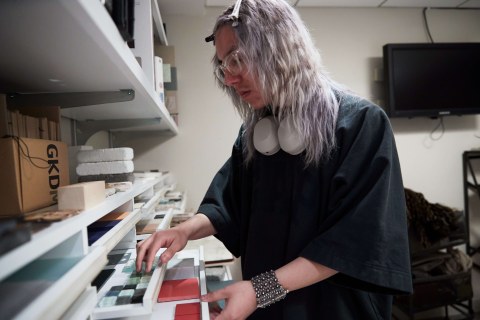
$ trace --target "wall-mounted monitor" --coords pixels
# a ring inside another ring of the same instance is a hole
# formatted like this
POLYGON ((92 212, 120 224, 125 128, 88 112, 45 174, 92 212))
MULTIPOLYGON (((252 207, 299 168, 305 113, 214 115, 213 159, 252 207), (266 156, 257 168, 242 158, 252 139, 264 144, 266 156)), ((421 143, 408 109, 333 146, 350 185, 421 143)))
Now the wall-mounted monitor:
POLYGON ((386 44, 383 48, 384 70, 385 74, 386 112, 391 117, 436 117, 448 115, 480 114, 480 43, 402 43, 400 44, 386 44))

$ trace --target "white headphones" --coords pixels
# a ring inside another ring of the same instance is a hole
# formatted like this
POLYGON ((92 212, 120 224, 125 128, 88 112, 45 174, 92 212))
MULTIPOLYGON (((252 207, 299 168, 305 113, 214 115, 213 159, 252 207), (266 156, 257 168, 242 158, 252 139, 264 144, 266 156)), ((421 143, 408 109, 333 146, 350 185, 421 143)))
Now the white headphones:
POLYGON ((305 150, 305 145, 303 140, 294 127, 292 121, 291 117, 287 117, 278 124, 273 116, 267 116, 257 122, 254 129, 253 140, 254 146, 256 150, 265 155, 272 155, 276 153, 281 149, 286 152, 292 155, 296 155, 299 154, 305 150))

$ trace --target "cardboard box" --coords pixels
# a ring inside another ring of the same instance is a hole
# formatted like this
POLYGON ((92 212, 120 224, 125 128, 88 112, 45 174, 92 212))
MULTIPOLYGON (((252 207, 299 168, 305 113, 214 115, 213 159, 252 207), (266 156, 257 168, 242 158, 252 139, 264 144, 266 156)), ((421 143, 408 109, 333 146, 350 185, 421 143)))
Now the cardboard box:
POLYGON ((0 138, 4 138, 3 137, 12 135, 12 127, 10 110, 7 109, 6 97, 4 94, 0 94, 0 138))
POLYGON ((22 138, 18 139, 14 138, 4 138, 0 140, 0 180, 3 185, 0 195, 0 202, 2 205, 0 211, 0 216, 19 216, 24 213, 52 205, 57 202, 57 189, 61 186, 69 185, 69 174, 67 145, 64 142, 38 139, 22 138))
POLYGON ((174 46, 167 46, 156 44, 154 46, 154 55, 157 56, 161 57, 163 61, 163 64, 172 65, 170 66, 175 66, 175 51, 174 46))
POLYGON ((164 90, 177 90, 177 74, 175 64, 175 51, 173 46, 166 46, 155 44, 154 47, 154 55, 159 57, 162 59, 163 67, 163 74, 164 90))
POLYGON ((26 138, 37 138, 53 140, 60 140, 60 107, 56 106, 32 107, 26 107, 8 108, 5 95, 0 94, 0 138, 15 136, 26 138))

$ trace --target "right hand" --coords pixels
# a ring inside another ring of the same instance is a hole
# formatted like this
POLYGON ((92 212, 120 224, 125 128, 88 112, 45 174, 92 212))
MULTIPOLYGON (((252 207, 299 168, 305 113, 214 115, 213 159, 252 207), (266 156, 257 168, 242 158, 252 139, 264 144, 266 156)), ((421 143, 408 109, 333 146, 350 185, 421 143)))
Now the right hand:
POLYGON ((150 272, 156 254, 160 248, 167 248, 161 255, 160 260, 162 264, 166 264, 175 254, 186 246, 188 239, 186 232, 179 228, 173 228, 167 230, 157 231, 145 240, 143 240, 137 244, 137 248, 136 269, 139 273, 142 269, 142 263, 146 262, 146 272, 150 272))

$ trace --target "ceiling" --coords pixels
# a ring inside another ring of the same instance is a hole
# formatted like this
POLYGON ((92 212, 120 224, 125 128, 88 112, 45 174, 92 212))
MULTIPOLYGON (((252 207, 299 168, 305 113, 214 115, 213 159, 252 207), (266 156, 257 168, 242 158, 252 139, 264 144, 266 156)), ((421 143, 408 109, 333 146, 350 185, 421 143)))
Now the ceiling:
MULTIPOLYGON (((480 0, 286 0, 298 8, 307 7, 377 7, 388 8, 397 7, 404 8, 409 7, 413 8, 415 7, 422 8, 426 7, 435 8, 480 8, 480 0)), ((203 15, 206 7, 225 7, 233 3, 235 0, 157 0, 161 11, 162 15, 203 15)))

